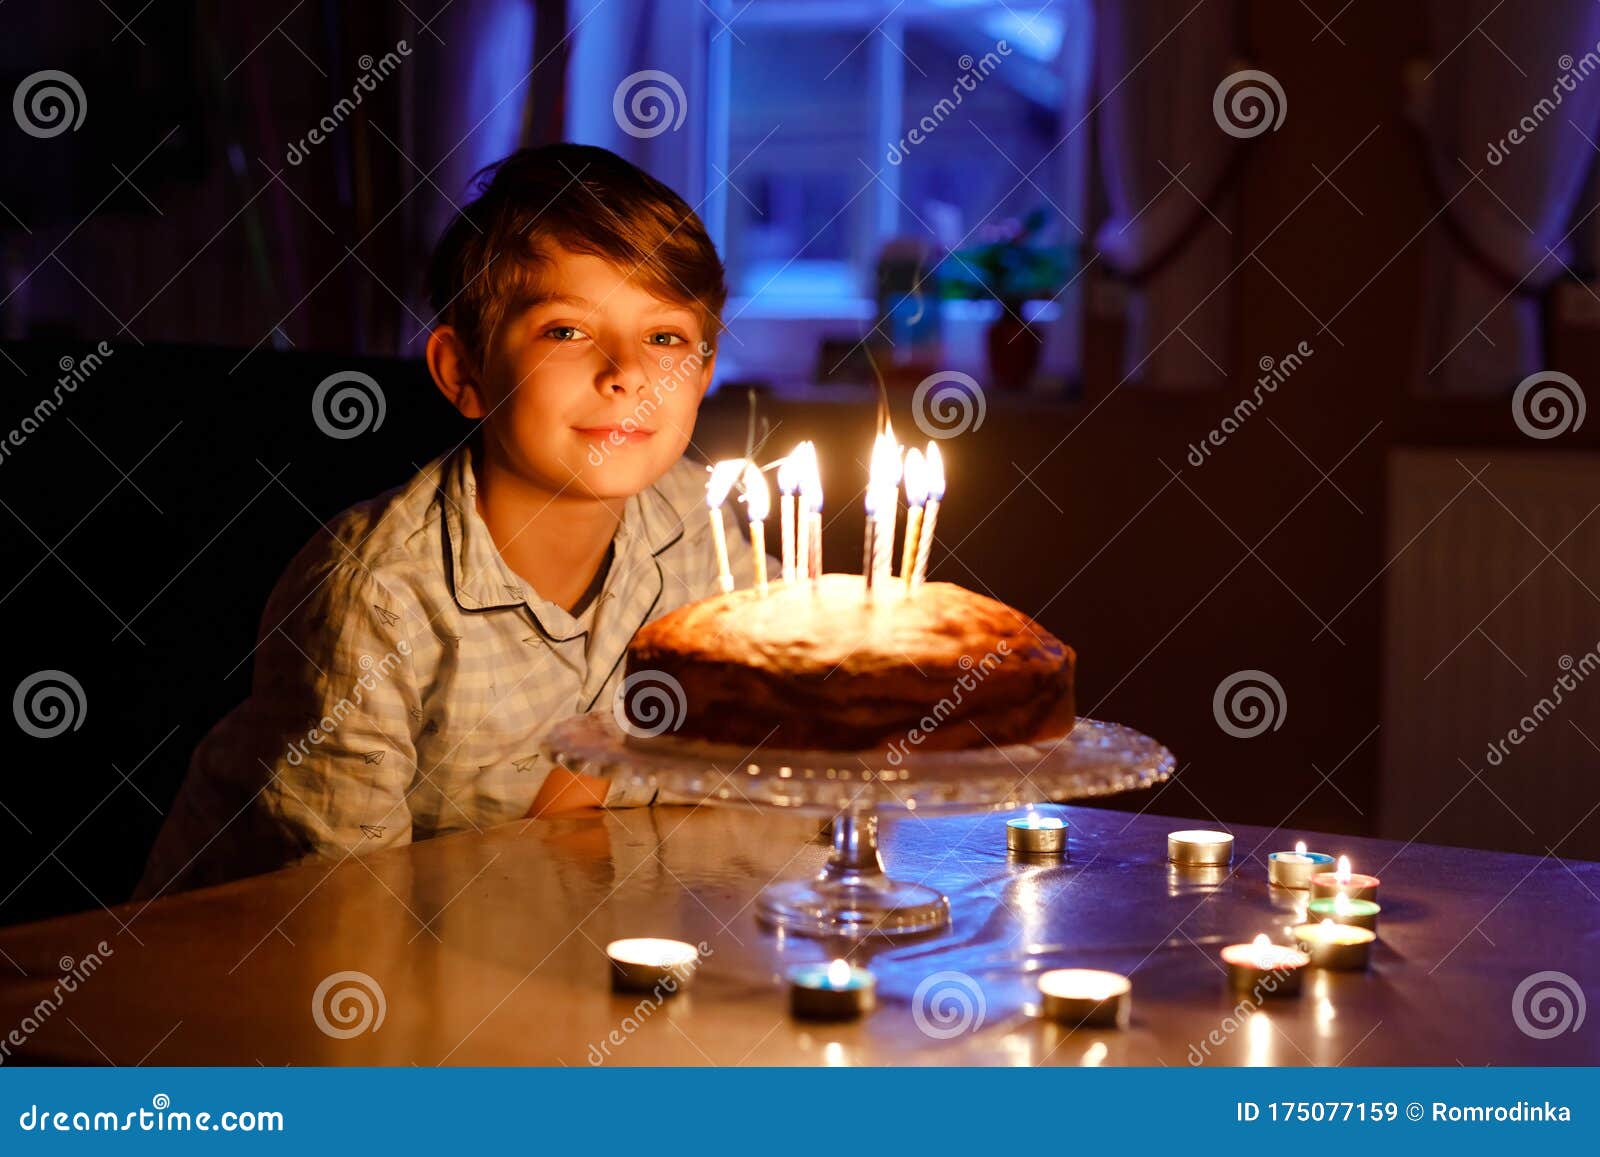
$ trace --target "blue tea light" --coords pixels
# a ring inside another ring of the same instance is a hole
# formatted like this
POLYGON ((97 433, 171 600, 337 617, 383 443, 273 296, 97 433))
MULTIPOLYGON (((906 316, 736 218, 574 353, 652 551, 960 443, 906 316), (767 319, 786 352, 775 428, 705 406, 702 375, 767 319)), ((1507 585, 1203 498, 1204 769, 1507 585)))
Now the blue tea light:
POLYGON ((1268 860, 1269 882, 1274 886, 1298 890, 1310 890, 1313 875, 1331 870, 1336 860, 1329 854, 1307 851, 1305 841, 1298 841, 1293 852, 1275 852, 1270 854, 1268 860))
POLYGON ((1008 851, 1025 854, 1061 856, 1066 853, 1069 826, 1065 820, 1052 816, 1042 816, 1030 811, 1027 815, 1007 821, 1006 839, 1008 851))
POLYGON ((867 969, 853 966, 843 959, 836 959, 828 964, 808 964, 795 967, 789 972, 791 1013, 799 1019, 835 1021, 857 1018, 872 1008, 875 1002, 875 977, 867 969))

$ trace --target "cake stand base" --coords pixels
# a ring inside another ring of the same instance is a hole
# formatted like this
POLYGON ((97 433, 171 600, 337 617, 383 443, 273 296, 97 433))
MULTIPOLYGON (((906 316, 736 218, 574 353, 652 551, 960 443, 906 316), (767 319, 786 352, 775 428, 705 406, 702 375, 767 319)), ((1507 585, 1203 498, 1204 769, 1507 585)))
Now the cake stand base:
POLYGON ((949 899, 919 882, 896 881, 885 873, 878 849, 878 814, 890 811, 927 814, 949 807, 1000 809, 1046 800, 1059 802, 1148 787, 1169 778, 1176 764, 1172 753, 1147 735, 1117 724, 1080 717, 1068 735, 1028 743, 968 750, 828 751, 755 748, 715 744, 668 735, 643 737, 626 734, 612 712, 600 710, 561 721, 545 736, 544 753, 554 763, 580 773, 609 778, 625 788, 660 790, 665 803, 771 807, 808 815, 833 816, 833 848, 825 868, 813 878, 771 884, 753 903, 761 921, 784 932, 821 937, 907 936, 939 930, 950 925, 949 899))
POLYGON ((756 912, 762 923, 799 935, 822 937, 904 936, 943 929, 950 923, 949 899, 935 889, 916 883, 892 880, 885 873, 878 850, 876 815, 844 812, 833 820, 833 850, 824 869, 815 878, 780 882, 764 889, 757 901, 756 912))

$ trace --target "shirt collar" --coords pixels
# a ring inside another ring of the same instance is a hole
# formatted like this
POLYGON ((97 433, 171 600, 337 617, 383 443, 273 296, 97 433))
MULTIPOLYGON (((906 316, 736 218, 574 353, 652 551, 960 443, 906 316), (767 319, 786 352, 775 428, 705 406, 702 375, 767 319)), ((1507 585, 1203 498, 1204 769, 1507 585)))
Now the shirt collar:
MULTIPOLYGON (((505 563, 476 505, 477 484, 472 462, 474 442, 470 441, 444 460, 438 487, 452 572, 452 593, 462 610, 473 611, 527 605, 547 634, 564 639, 580 632, 576 619, 557 604, 543 598, 505 563)), ((656 571, 636 565, 660 554, 684 536, 684 517, 654 484, 627 499, 614 543, 613 576, 656 571)))

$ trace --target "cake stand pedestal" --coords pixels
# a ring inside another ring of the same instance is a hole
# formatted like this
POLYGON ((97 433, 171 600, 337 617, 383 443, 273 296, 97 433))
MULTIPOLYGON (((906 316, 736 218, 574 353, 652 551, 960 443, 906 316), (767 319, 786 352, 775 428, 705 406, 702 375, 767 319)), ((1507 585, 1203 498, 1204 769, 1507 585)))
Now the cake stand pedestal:
POLYGON ((1155 740, 1117 724, 1081 718, 1068 736, 1034 743, 965 751, 832 752, 745 748, 678 739, 671 735, 643 738, 626 734, 610 712, 596 712, 564 720, 549 731, 543 744, 547 757, 572 771, 607 778, 634 789, 658 789, 673 803, 772 806, 833 819, 833 850, 823 870, 814 877, 776 882, 761 892, 757 915, 769 925, 807 936, 901 936, 937 930, 949 924, 949 901, 941 892, 920 882, 892 879, 884 870, 877 840, 880 815, 949 808, 1001 810, 1039 802, 1078 799, 1150 786, 1171 776, 1175 757, 1155 740))

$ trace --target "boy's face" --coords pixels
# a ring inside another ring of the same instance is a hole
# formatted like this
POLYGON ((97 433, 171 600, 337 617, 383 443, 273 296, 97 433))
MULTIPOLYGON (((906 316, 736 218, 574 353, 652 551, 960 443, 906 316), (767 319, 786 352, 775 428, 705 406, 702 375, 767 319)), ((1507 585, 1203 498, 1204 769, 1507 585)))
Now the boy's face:
POLYGON ((629 279, 627 271, 597 257, 547 246, 539 301, 508 312, 492 339, 476 394, 484 415, 483 432, 488 451, 520 476, 548 491, 606 499, 621 499, 647 488, 680 459, 690 440, 700 402, 711 379, 714 357, 705 348, 698 313, 682 304, 657 298, 629 279))

